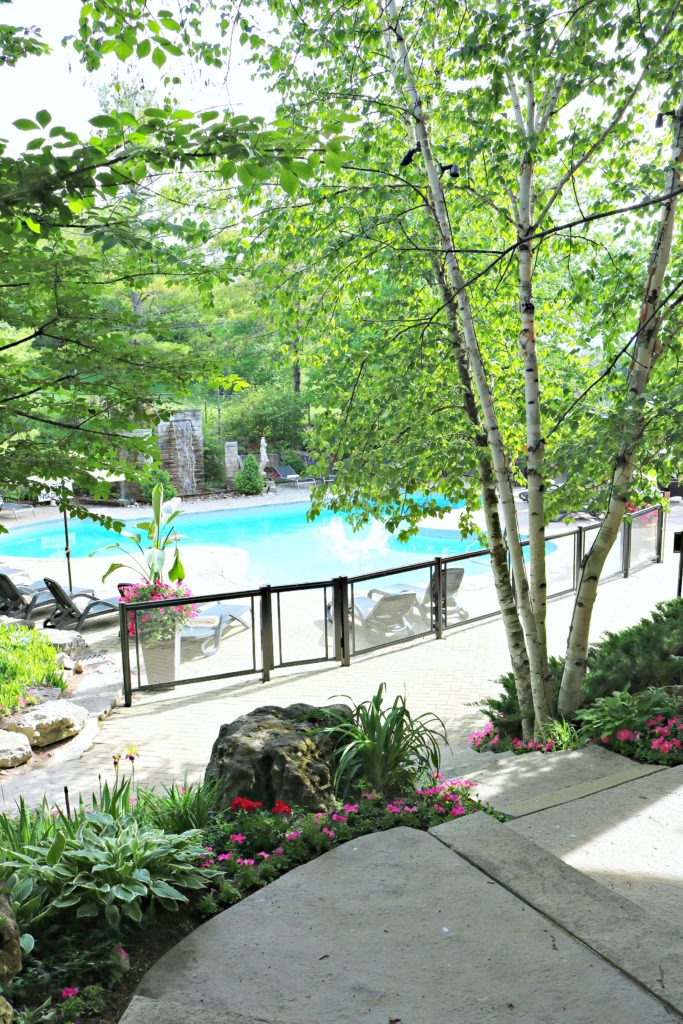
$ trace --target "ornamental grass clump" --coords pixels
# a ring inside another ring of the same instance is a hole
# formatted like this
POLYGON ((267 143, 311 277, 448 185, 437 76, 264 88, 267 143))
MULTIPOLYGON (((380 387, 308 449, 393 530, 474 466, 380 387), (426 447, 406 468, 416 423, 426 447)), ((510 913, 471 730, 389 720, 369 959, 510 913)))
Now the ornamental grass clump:
POLYGON ((440 743, 448 744, 444 722, 434 714, 426 713, 414 718, 407 707, 405 697, 399 694, 389 708, 382 705, 387 685, 383 682, 371 700, 353 705, 351 713, 335 708, 321 708, 319 714, 331 724, 316 728, 313 732, 330 736, 334 743, 334 766, 333 787, 338 794, 346 794, 367 785, 388 796, 413 789, 420 779, 432 772, 438 772, 441 758, 440 743))

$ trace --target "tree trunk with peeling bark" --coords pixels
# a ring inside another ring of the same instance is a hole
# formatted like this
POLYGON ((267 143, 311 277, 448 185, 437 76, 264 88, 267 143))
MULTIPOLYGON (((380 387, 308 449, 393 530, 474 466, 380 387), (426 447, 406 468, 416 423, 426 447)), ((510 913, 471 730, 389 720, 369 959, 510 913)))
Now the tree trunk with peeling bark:
MULTIPOLYGON (((410 98, 414 135, 424 163, 431 203, 430 210, 444 258, 448 287, 457 304, 464 343, 485 429, 501 506, 517 599, 518 614, 523 628, 530 670, 530 683, 536 727, 541 728, 551 715, 546 696, 543 652, 539 643, 524 562, 509 467, 487 377, 481 356, 469 298, 457 257, 439 170, 433 156, 426 116, 403 34, 395 0, 389 0, 386 10, 388 17, 385 38, 394 76, 398 89, 405 88, 410 98)), ((485 492, 485 500, 491 500, 485 492)))
MULTIPOLYGON (((634 467, 634 456, 644 430, 643 397, 661 350, 658 340, 662 287, 670 259, 678 196, 672 195, 662 206, 659 226, 652 250, 631 366, 628 381, 628 400, 630 404, 631 419, 614 460, 611 493, 608 510, 592 546, 583 561, 569 633, 566 660, 557 709, 564 717, 571 717, 579 706, 581 687, 585 677, 591 617, 601 573, 608 555, 615 542, 623 518, 634 467)), ((669 194, 681 187, 681 174, 677 167, 683 157, 683 102, 673 116, 673 150, 667 175, 665 192, 669 194)))

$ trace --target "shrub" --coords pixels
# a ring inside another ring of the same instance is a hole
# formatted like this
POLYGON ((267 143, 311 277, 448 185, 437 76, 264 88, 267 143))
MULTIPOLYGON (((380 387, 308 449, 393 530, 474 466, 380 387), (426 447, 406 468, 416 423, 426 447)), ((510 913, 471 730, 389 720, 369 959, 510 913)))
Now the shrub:
POLYGON ((30 686, 53 686, 64 690, 66 686, 62 670, 56 663, 56 650, 45 636, 25 626, 3 625, 0 629, 0 716, 5 716, 34 701, 28 692, 30 686))
POLYGON ((305 436, 307 413, 307 403, 300 393, 296 393, 278 383, 260 386, 254 386, 230 396, 223 406, 223 419, 222 434, 226 439, 238 441, 241 446, 258 446, 262 436, 266 437, 269 449, 276 451, 302 448, 305 436))
POLYGON ((335 742, 334 757, 335 764, 334 783, 335 791, 345 793, 362 784, 368 784, 388 796, 414 787, 417 781, 431 770, 438 773, 440 762, 439 740, 448 743, 444 723, 436 715, 429 713, 413 718, 406 705, 405 697, 398 695, 388 710, 382 705, 386 684, 382 683, 374 697, 367 701, 354 705, 350 718, 347 712, 334 708, 321 708, 321 717, 332 722, 329 726, 318 727, 314 732, 328 734, 335 742))
POLYGON ((149 471, 140 481, 138 485, 142 497, 147 503, 151 503, 154 487, 158 484, 162 484, 165 499, 168 500, 177 496, 177 490, 173 484, 168 471, 157 467, 149 471))
MULTIPOLYGON (((589 648, 587 673, 582 690, 582 706, 588 705, 597 698, 618 691, 627 690, 635 694, 648 688, 676 685, 681 682, 683 662, 672 656, 683 650, 683 599, 659 603, 651 617, 616 633, 607 633, 600 641, 589 648)), ((495 722, 497 731, 503 736, 521 738, 521 721, 513 674, 508 672, 498 680, 503 693, 476 704, 495 722)), ((554 698, 557 700, 565 659, 552 657, 549 659, 550 677, 554 698)))
POLYGON ((217 438, 206 438, 204 444, 204 468, 206 487, 225 489, 226 485, 225 452, 224 442, 217 438))
POLYGON ((598 740, 610 749, 640 761, 669 765, 683 764, 683 721, 680 716, 682 702, 660 689, 653 688, 636 694, 617 692, 605 697, 598 698, 588 707, 577 713, 582 723, 581 733, 584 737, 598 740))
POLYGON ((264 479, 260 471, 256 460, 253 455, 248 455, 244 461, 244 465, 236 474, 234 480, 234 490, 238 493, 248 495, 257 495, 262 493, 264 488, 264 479))

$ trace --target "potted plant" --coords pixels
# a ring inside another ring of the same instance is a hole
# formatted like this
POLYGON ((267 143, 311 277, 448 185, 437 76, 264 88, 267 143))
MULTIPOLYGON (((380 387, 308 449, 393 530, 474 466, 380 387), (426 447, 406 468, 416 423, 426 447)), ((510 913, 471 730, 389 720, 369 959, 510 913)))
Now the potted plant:
MULTIPOLYGON (((177 677, 180 660, 180 639, 183 626, 198 614, 196 604, 186 604, 150 609, 128 616, 128 636, 140 639, 148 684, 171 683, 177 677)), ((122 587, 120 601, 127 603, 153 601, 164 601, 176 598, 189 598, 192 594, 184 584, 169 584, 159 581, 144 580, 138 583, 122 587)))
MULTIPOLYGON (((138 583, 120 586, 120 601, 126 603, 191 598, 191 592, 183 583, 185 571, 180 558, 178 542, 181 538, 172 524, 180 514, 180 498, 163 501, 163 484, 157 484, 152 491, 152 520, 136 524, 140 534, 121 530, 121 535, 133 541, 143 559, 133 556, 119 541, 104 548, 121 550, 133 562, 117 562, 110 565, 103 577, 103 581, 113 572, 120 568, 131 567, 142 577, 138 583), (168 574, 168 584, 163 579, 166 561, 173 548, 173 559, 168 574), (149 543, 145 544, 144 534, 149 543)), ((147 677, 149 684, 173 682, 177 676, 180 662, 180 639, 183 626, 198 614, 196 605, 189 603, 149 610, 128 616, 128 636, 140 639, 147 677)))

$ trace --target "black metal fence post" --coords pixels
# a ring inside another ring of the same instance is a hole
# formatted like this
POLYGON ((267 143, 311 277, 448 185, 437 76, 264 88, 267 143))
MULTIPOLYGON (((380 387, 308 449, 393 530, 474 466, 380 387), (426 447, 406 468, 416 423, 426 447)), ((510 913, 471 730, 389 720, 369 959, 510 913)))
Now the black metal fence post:
POLYGON ((124 702, 126 707, 131 707, 132 703, 132 686, 130 664, 130 653, 128 633, 127 605, 123 603, 119 605, 119 623, 121 648, 124 694, 124 702))
POLYGON ((666 512, 661 504, 658 508, 657 530, 656 539, 656 562, 660 564, 663 560, 665 539, 666 527, 666 512))
POLYGON ((632 521, 625 519, 623 525, 622 546, 622 566, 623 576, 628 579, 630 572, 631 552, 632 530, 632 521))
POLYGON ((340 613, 339 617, 340 627, 341 655, 341 664, 346 667, 350 665, 351 657, 351 625, 349 603, 349 586, 347 577, 339 577, 340 604, 340 613))
POLYGON ((579 589, 582 565, 585 552, 585 533, 583 528, 579 526, 575 535, 574 544, 573 588, 575 592, 579 589))
POLYGON ((260 587, 261 623, 261 645, 262 667, 262 681, 267 682, 270 678, 270 673, 274 665, 273 625, 272 614, 272 599, 270 586, 260 587))
POLYGON ((444 592, 444 578, 442 560, 439 556, 434 559, 434 568, 435 578, 432 592, 435 596, 436 608, 434 609, 435 615, 434 621, 436 637, 438 639, 443 639, 444 629, 444 622, 446 615, 446 604, 444 592))

